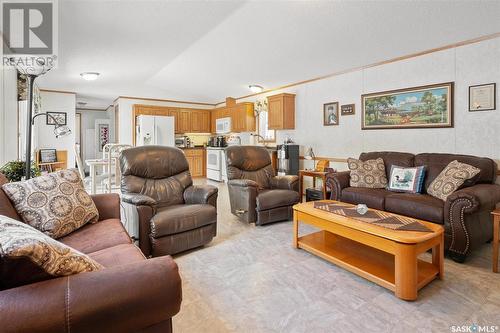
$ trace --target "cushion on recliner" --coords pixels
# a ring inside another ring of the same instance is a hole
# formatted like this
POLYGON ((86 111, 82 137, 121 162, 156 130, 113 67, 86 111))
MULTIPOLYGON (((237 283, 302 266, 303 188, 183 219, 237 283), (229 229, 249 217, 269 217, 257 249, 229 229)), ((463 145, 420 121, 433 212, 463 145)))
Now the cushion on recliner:
POLYGON ((299 196, 298 192, 290 190, 275 189, 271 190, 264 190, 259 193, 256 199, 256 210, 261 211, 275 208, 279 207, 288 206, 295 204, 299 202, 299 196))
POLYGON ((399 193, 393 193, 385 198, 385 209, 386 211, 411 217, 440 224, 444 224, 444 217, 443 213, 444 209, 444 202, 441 200, 432 196, 423 194, 399 193))
POLYGON ((217 219, 217 215, 216 208, 208 204, 185 204, 181 205, 175 205, 159 208, 157 212, 151 219, 151 236, 155 238, 179 233, 190 230, 196 229, 209 224, 216 223, 217 219))
POLYGON ((381 210, 384 210, 385 199, 387 195, 393 194, 393 192, 383 189, 363 188, 347 187, 342 190, 340 201, 349 203, 354 204, 366 204, 368 207, 381 210))

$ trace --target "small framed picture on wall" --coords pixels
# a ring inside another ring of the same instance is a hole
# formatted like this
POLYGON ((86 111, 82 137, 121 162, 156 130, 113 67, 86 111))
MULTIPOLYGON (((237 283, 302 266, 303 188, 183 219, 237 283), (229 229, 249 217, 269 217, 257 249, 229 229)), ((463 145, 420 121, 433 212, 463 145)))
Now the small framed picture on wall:
POLYGON ((46 123, 48 125, 56 125, 56 121, 58 125, 67 125, 67 114, 64 112, 47 112, 47 116, 46 123))
POLYGON ((354 115, 355 113, 355 104, 346 104, 341 106, 341 114, 342 116, 349 115, 354 115))
POLYGON ((332 103, 328 103, 324 104, 323 110, 324 122, 324 126, 328 126, 337 125, 339 124, 339 103, 337 102, 330 102, 332 103))
POLYGON ((496 109, 496 83, 485 84, 472 86, 469 87, 469 111, 473 112, 476 111, 487 111, 496 109))

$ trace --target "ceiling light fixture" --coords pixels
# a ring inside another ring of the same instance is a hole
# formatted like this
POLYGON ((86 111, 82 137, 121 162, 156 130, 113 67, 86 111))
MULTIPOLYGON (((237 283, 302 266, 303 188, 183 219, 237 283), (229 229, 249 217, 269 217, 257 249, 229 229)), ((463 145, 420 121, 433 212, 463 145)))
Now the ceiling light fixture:
POLYGON ((254 93, 258 93, 262 92, 264 88, 262 86, 258 85, 249 85, 249 89, 254 93))
POLYGON ((90 81, 96 80, 100 74, 101 73, 95 72, 84 72, 79 75, 85 80, 90 81))

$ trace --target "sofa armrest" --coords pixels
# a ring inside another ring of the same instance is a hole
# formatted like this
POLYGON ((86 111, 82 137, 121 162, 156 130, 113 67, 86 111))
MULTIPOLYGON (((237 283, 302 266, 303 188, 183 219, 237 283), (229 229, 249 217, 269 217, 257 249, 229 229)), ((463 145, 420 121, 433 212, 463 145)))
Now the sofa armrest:
POLYGON ((96 206, 99 214, 99 220, 103 220, 113 218, 120 219, 120 198, 118 194, 112 193, 108 193, 104 194, 98 194, 90 195, 96 206))
POLYGON ((297 192, 299 191, 298 186, 299 188, 299 180, 298 176, 292 175, 287 175, 283 176, 276 176, 272 177, 270 181, 271 183, 271 188, 278 189, 283 189, 292 190, 297 192))
POLYGON ((247 179, 233 179, 228 181, 228 185, 242 187, 253 187, 258 188, 259 186, 257 182, 247 179))
POLYGON ((157 204, 156 200, 148 196, 143 194, 133 193, 122 193, 121 197, 124 202, 129 203, 136 206, 145 205, 153 207, 155 207, 157 204))
POLYGON ((447 199, 444 206, 444 216, 445 224, 450 226, 453 235, 449 250, 460 255, 466 255, 470 248, 469 231, 465 222, 466 216, 477 212, 484 211, 490 212, 495 208, 496 204, 500 202, 500 185, 492 184, 476 184, 476 185, 458 190, 451 194, 447 199))
POLYGON ((331 189, 331 195, 330 199, 335 200, 339 200, 341 196, 342 189, 349 187, 350 179, 350 171, 341 171, 343 172, 328 173, 326 177, 326 185, 331 189))
POLYGON ((2 325, 2 332, 129 332, 140 330, 169 319, 179 311, 182 298, 181 281, 176 264, 171 257, 165 256, 101 270, 94 272, 77 274, 36 283, 16 288, 0 291, 0 321, 2 325), (43 316, 39 310, 43 308, 43 316))
POLYGON ((186 204, 209 204, 216 207, 217 199, 218 195, 218 191, 217 187, 210 185, 202 185, 200 186, 190 186, 186 188, 183 195, 185 200, 186 204))

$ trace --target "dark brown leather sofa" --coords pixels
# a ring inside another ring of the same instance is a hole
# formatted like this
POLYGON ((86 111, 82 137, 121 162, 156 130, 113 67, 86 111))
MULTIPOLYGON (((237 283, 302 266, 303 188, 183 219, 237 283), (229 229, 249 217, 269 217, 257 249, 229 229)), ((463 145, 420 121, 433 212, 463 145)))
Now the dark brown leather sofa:
POLYGON ((423 194, 396 193, 383 189, 354 188, 349 186, 350 172, 346 171, 330 175, 327 179, 327 184, 332 190, 331 199, 355 204, 364 203, 370 207, 416 218, 443 225, 445 229, 445 246, 448 256, 458 262, 463 262, 469 253, 492 239, 492 227, 490 213, 500 200, 500 185, 495 184, 497 169, 496 163, 492 159, 465 155, 426 153, 414 155, 409 153, 391 152, 370 152, 361 154, 359 159, 364 161, 381 157, 384 161, 388 179, 392 165, 403 166, 426 166, 426 174, 423 194), (482 169, 476 183, 471 186, 470 182, 449 196, 446 202, 426 194, 426 190, 431 183, 453 159, 482 169))
POLYGON ((291 220, 293 216, 293 205, 299 202, 298 185, 298 176, 275 176, 269 153, 266 148, 258 146, 231 146, 226 149, 226 161, 231 212, 244 221, 258 225, 285 220, 291 220))
MULTIPOLYGON (((176 263, 168 256, 146 260, 142 253, 132 242, 120 221, 120 200, 117 194, 101 194, 92 196, 99 212, 99 221, 94 224, 88 224, 76 231, 60 239, 60 241, 86 254, 104 266, 102 270, 35 282, 8 289, 3 288, 0 280, 0 331, 21 333, 48 332, 172 332, 171 318, 179 312, 182 297, 181 282, 176 263)), ((5 193, 0 188, 0 214, 21 220, 5 193)), ((0 269, 2 276, 16 277, 24 273, 19 270, 12 272, 6 271, 7 266, 0 257, 0 269)), ((5 177, 0 174, 0 186, 6 182, 5 177)))
POLYGON ((146 256, 160 256, 178 253, 207 244, 216 236, 217 216, 216 204, 219 190, 214 186, 209 185, 197 186, 193 185, 187 160, 182 150, 173 147, 157 146, 145 146, 124 150, 120 156, 120 166, 122 174, 121 186, 122 200, 137 207, 139 218, 139 246, 146 256))

